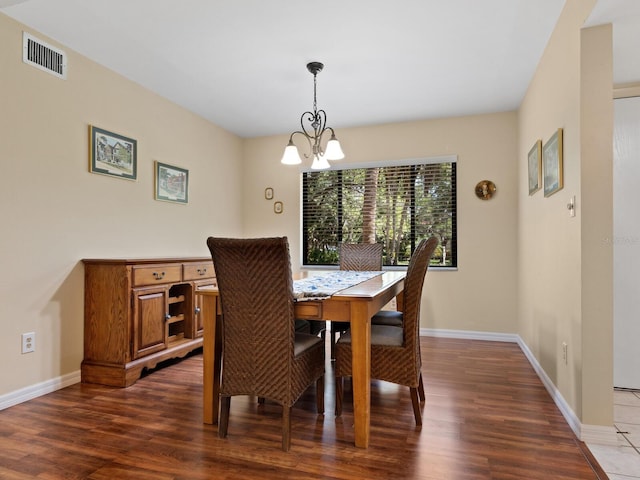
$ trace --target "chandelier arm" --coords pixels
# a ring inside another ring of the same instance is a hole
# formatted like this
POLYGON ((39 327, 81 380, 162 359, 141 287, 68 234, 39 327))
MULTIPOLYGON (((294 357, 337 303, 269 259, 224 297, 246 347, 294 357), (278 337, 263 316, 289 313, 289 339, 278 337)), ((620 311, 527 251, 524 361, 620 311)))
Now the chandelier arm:
POLYGON ((315 129, 314 125, 315 123, 316 113, 310 111, 306 111, 301 115, 300 122, 301 129, 303 134, 312 139, 315 135, 315 129), (313 129, 314 134, 309 133, 313 129), (305 121, 308 122, 308 125, 305 125, 305 121))
POLYGON ((293 143, 293 139, 294 135, 299 134, 303 136, 307 141, 309 148, 309 154, 303 152, 303 156, 308 159, 309 158, 310 158, 313 152, 313 145, 311 141, 311 136, 307 135, 305 131, 295 131, 290 135, 290 139, 289 141, 293 143))
POLYGON ((325 127, 320 133, 318 137, 318 141, 322 140, 323 136, 324 138, 325 133, 330 132, 331 136, 335 136, 335 133, 333 128, 331 127, 325 127))
POLYGON ((318 137, 322 136, 322 135, 326 129, 327 117, 326 112, 323 110, 318 110, 316 113, 316 119, 317 123, 316 130, 316 137, 318 137))

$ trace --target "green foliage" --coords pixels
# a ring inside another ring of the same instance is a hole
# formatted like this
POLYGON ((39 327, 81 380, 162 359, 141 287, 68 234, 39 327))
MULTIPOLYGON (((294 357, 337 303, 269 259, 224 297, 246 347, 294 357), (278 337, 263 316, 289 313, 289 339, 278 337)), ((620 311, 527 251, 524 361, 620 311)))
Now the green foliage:
POLYGON ((305 264, 330 265, 338 263, 338 243, 358 243, 372 239, 368 234, 373 229, 376 243, 383 243, 384 265, 407 265, 413 249, 421 239, 435 235, 440 242, 432 261, 433 265, 455 266, 455 251, 452 251, 455 222, 455 163, 417 165, 337 170, 305 173, 303 179, 303 237, 305 253, 305 264))

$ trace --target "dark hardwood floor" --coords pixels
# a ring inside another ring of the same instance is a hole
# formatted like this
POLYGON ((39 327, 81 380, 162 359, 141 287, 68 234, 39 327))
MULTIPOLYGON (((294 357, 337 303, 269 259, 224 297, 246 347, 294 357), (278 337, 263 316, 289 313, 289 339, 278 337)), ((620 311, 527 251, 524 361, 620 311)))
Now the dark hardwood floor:
POLYGON ((219 440, 216 427, 202 424, 202 356, 197 354, 154 370, 129 388, 121 389, 80 383, 0 412, 0 478, 5 479, 286 479, 520 479, 569 479, 582 480, 607 478, 571 431, 517 344, 423 337, 422 342, 423 372, 426 394, 422 428, 415 427, 408 389, 380 382, 372 383, 371 444, 369 449, 354 448, 350 391, 346 387, 343 417, 335 419, 332 366, 328 361, 324 417, 315 414, 314 391, 308 391, 292 410, 292 450, 287 453, 280 451, 280 407, 274 404, 258 405, 257 400, 239 396, 232 399, 228 438, 219 440))

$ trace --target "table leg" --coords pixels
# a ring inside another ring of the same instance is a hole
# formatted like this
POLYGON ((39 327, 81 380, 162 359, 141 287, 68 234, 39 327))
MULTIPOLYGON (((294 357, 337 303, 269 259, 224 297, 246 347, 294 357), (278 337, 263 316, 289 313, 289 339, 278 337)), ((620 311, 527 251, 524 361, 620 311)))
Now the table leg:
POLYGON ((220 357, 220 327, 217 321, 217 306, 216 297, 211 295, 203 295, 202 302, 202 311, 204 332, 203 341, 203 422, 207 424, 218 424, 219 402, 220 378, 220 368, 221 364, 220 357))
POLYGON ((352 359, 352 374, 354 405, 354 420, 355 442, 356 447, 368 448, 370 433, 370 373, 371 351, 370 347, 371 335, 370 317, 367 302, 351 301, 351 315, 352 359))
POLYGON ((400 312, 402 312, 404 311, 404 307, 403 303, 404 297, 403 292, 402 292, 396 296, 396 310, 400 312))

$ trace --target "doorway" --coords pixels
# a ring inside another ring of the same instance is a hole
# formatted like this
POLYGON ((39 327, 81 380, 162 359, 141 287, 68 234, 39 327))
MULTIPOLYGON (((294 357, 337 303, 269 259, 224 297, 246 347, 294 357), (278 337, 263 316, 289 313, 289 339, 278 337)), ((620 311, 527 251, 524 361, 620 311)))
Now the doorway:
POLYGON ((614 283, 613 287, 614 307, 614 349, 614 388, 640 389, 640 307, 640 97, 615 99, 614 104, 614 146, 613 169, 613 255, 614 283))

